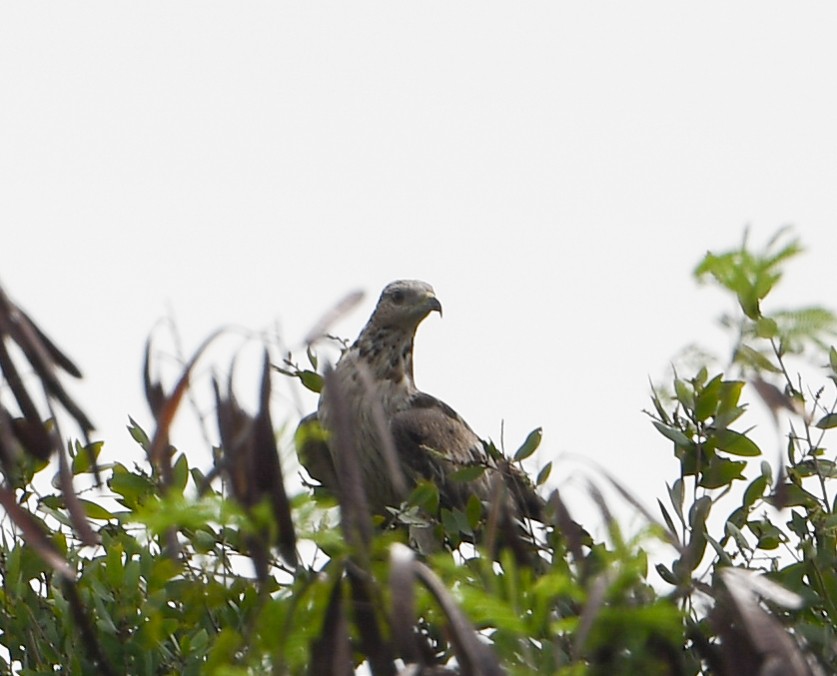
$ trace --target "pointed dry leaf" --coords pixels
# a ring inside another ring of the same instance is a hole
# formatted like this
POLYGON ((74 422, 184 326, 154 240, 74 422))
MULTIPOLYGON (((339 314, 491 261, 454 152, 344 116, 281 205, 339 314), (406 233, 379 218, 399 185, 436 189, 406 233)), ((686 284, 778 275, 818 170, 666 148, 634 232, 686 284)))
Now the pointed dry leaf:
POLYGON ((260 492, 270 496, 278 529, 278 547, 284 559, 291 565, 295 565, 297 561, 296 548, 296 538, 290 505, 285 488, 283 475, 269 410, 270 400, 270 363, 268 351, 265 349, 262 376, 260 407, 254 426, 254 438, 253 442, 254 460, 252 467, 256 474, 255 478, 260 492))
POLYGON ((75 531, 83 544, 92 546, 100 543, 100 537, 94 532, 87 519, 87 514, 76 493, 73 484, 72 475, 65 453, 62 449, 58 454, 59 462, 59 474, 62 494, 75 531))
MULTIPOLYGON (((61 354, 61 362, 69 366, 72 374, 78 373, 78 369, 56 349, 52 342, 47 340, 48 345, 41 339, 46 337, 0 290, 0 336, 7 335, 18 345, 40 380, 47 393, 61 403, 65 410, 74 418, 85 435, 94 428, 86 415, 63 388, 56 374, 56 360, 53 350, 61 354)), ((31 413, 24 411, 24 416, 31 419, 31 413)), ((2 365, 2 371, 6 374, 6 366, 2 365)))
POLYGON ((354 673, 346 613, 343 601, 342 567, 338 565, 333 574, 335 581, 326 607, 325 616, 320 634, 311 641, 309 673, 316 674, 327 674, 335 676, 350 676, 354 673))
POLYGON ((327 312, 323 315, 317 323, 313 326, 304 339, 305 344, 309 346, 325 335, 334 322, 354 308, 364 298, 364 293, 358 289, 349 293, 339 301, 327 312))
POLYGON ((733 612, 725 615, 718 608, 714 612, 714 624, 718 625, 722 640, 721 644, 728 664, 738 667, 756 666, 762 673, 786 674, 790 676, 810 676, 812 672, 800 647, 778 620, 766 612, 758 601, 758 596, 765 595, 775 603, 792 607, 799 607, 800 598, 755 572, 726 566, 720 572, 733 612))
POLYGON ((151 338, 150 334, 146 341, 143 365, 143 381, 146 400, 153 415, 156 417, 164 405, 166 397, 161 383, 152 381, 150 370, 151 352, 151 338))
POLYGON ((342 517, 341 522, 347 542, 359 552, 366 552, 372 539, 372 526, 369 509, 359 465, 360 461, 354 441, 354 434, 349 421, 347 402, 333 371, 329 369, 325 374, 325 387, 330 389, 333 408, 333 429, 331 441, 336 472, 340 483, 339 497, 342 517))
POLYGON ((555 517, 555 525, 561 533, 566 539, 567 547, 572 554, 576 564, 580 564, 584 559, 584 553, 582 548, 584 536, 590 537, 583 528, 573 520, 565 504, 561 498, 557 489, 552 492, 548 502, 551 507, 555 517))
POLYGON ((456 652, 457 659, 464 673, 478 674, 486 676, 499 676, 504 673, 495 655, 488 645, 481 642, 477 637, 475 629, 465 616, 439 578, 423 563, 416 561, 414 567, 416 577, 428 590, 434 598, 448 620, 450 637, 456 652))
POLYGON ((18 504, 13 491, 0 485, 0 504, 14 523, 21 531, 25 540, 52 569, 62 578, 72 581, 75 577, 75 572, 57 550, 54 545, 29 512, 25 510, 18 504))
POLYGON ((419 663, 421 659, 421 654, 417 646, 414 627, 416 623, 415 596, 414 555, 413 551, 404 545, 397 543, 390 548, 390 571, 389 582, 392 610, 391 614, 393 631, 396 644, 399 650, 399 655, 407 663, 419 663))
MULTIPOLYGON (((676 534, 663 527, 663 526, 640 501, 611 474, 603 468, 599 466, 599 470, 620 495, 647 519, 649 523, 658 525, 662 531, 667 535, 668 542, 675 547, 678 551, 682 551, 682 547, 676 534)), ((603 507, 607 509, 600 492, 596 489, 601 502, 600 509, 603 507)), ((605 513, 610 514, 609 510, 605 513)))
POLYGON ((149 458, 151 462, 161 473, 164 482, 167 486, 171 480, 171 464, 168 452, 170 428, 183 396, 188 388, 191 372, 200 357, 213 341, 221 334, 222 330, 218 329, 214 331, 202 342, 184 368, 172 393, 159 401, 159 394, 162 390, 157 384, 151 385, 152 390, 149 394, 148 359, 149 348, 147 348, 145 369, 146 375, 147 396, 154 415, 156 424, 154 433, 149 444, 149 458))
POLYGON ((367 657, 372 674, 390 675, 395 676, 394 657, 391 644, 382 630, 380 619, 376 610, 378 606, 374 600, 381 592, 376 587, 374 578, 355 566, 349 565, 347 569, 347 575, 353 607, 353 615, 359 638, 360 651, 367 657))

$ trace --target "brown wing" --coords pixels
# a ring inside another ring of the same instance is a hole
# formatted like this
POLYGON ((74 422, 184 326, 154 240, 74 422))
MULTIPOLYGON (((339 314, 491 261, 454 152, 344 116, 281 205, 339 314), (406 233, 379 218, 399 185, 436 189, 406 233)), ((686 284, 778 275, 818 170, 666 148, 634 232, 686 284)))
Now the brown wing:
POLYGON ((391 421, 391 429, 398 454, 408 478, 414 482, 427 478, 438 485, 441 506, 463 509, 471 495, 477 495, 482 501, 489 501, 498 495, 502 501, 498 506, 495 536, 489 535, 488 542, 499 548, 509 548, 520 565, 536 565, 539 560, 537 546, 526 527, 520 521, 520 516, 543 520, 543 502, 527 477, 502 456, 494 457, 487 452, 482 442, 458 414, 441 401, 423 393, 414 397, 410 408, 395 415, 391 421), (467 483, 450 479, 450 473, 474 465, 486 466, 485 471, 477 478, 467 483))
POLYGON ((434 481, 440 489, 440 498, 444 506, 462 508, 474 492, 481 500, 488 500, 492 495, 492 478, 499 473, 512 499, 517 514, 541 520, 543 503, 528 478, 506 459, 489 457, 481 440, 458 414, 448 405, 432 396, 422 393, 412 399, 410 408, 394 416, 391 422, 393 438, 402 463, 413 482, 423 479, 434 481), (450 473, 475 465, 487 466, 486 470, 479 478, 467 483, 451 480, 450 473))
POLYGON ((390 422, 390 427, 397 452, 410 482, 415 483, 421 480, 429 480, 438 485, 441 503, 447 507, 464 508, 470 494, 474 492, 483 500, 488 499, 490 492, 490 484, 486 474, 468 484, 448 479, 452 473, 471 466, 487 464, 487 458, 480 439, 453 409, 434 397, 421 393, 411 400, 411 407, 393 416, 390 422))

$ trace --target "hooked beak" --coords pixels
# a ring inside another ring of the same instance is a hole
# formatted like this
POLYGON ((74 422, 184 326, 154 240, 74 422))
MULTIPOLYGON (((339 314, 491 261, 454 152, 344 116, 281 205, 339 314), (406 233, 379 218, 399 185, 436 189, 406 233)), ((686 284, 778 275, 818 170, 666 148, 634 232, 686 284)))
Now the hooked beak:
POLYGON ((437 311, 442 317, 443 315, 442 307, 439 300, 434 296, 429 296, 426 301, 426 306, 428 309, 428 313, 432 311, 437 311))

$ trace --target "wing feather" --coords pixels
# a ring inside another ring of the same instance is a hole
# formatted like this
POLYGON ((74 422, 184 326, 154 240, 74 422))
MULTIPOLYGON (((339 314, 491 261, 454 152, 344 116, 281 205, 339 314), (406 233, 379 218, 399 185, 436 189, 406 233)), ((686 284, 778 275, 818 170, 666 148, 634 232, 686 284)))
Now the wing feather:
POLYGON ((412 401, 409 408, 398 413, 391 418, 390 427, 395 445, 400 459, 413 484, 421 480, 430 480, 438 486, 442 505, 448 508, 464 508, 471 493, 476 493, 481 500, 489 499, 490 485, 485 474, 467 484, 451 479, 451 474, 467 467, 486 463, 487 457, 478 437, 457 413, 443 402, 427 394, 419 393, 412 401))
POLYGON ((491 476, 499 472, 512 495, 515 511, 520 515, 541 519, 543 503, 526 476, 504 458, 497 462, 486 453, 483 443, 462 418, 447 404, 425 393, 418 393, 412 400, 409 407, 391 418, 391 429, 397 452, 413 483, 423 479, 433 481, 439 487, 443 506, 463 508, 471 494, 475 494, 482 500, 488 500, 493 496, 491 476), (472 481, 465 483, 450 479, 451 473, 475 465, 483 465, 487 471, 472 481))

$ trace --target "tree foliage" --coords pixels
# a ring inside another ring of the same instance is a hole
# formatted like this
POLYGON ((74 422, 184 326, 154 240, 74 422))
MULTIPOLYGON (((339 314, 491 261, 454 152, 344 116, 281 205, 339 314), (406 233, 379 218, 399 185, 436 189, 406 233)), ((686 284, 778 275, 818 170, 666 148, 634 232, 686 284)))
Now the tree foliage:
MULTIPOLYGON (((766 310, 787 263, 802 251, 799 242, 783 230, 759 250, 749 244, 703 257, 694 275, 717 284, 736 300, 736 309, 722 319, 734 347, 723 369, 704 363, 653 390, 648 418, 661 435, 660 454, 671 449, 680 471, 660 492, 659 515, 648 513, 626 486, 603 472, 600 480, 641 512, 648 527, 628 536, 597 487, 590 488, 606 534, 599 542, 573 520, 559 491, 548 494, 544 523, 526 523, 528 559, 500 543, 490 506, 473 499, 463 511, 441 508, 436 486, 422 482, 386 522, 364 513, 361 502, 305 484, 289 496, 271 416, 271 379, 291 376, 316 392, 324 378, 311 348, 304 368, 287 358, 273 370, 265 353, 256 412, 248 412, 237 402, 231 382, 214 386, 219 442, 213 467, 202 471, 168 436, 202 346, 169 392, 151 376, 150 346, 145 359, 145 388, 155 427, 144 431, 133 419, 127 429, 148 460, 134 466, 101 461, 102 443, 91 439, 92 424, 60 384, 59 371, 78 377, 78 369, 14 303, 0 292, 0 356, 5 396, 0 402, 0 500, 6 515, 0 535, 0 670, 4 673, 198 674, 349 673, 363 664, 373 673, 559 674, 834 673, 837 669, 837 501, 835 456, 825 444, 837 423, 837 351, 830 344, 837 322, 831 312, 818 306, 766 310), (764 402, 785 435, 780 460, 766 456, 742 418, 754 398, 764 402), (407 546, 415 527, 431 532, 436 551, 420 556, 407 546), (67 443, 57 424, 68 417, 81 439, 67 443), (35 377, 26 382, 15 359, 29 362, 35 377), (796 369, 814 370, 805 379, 796 369)), ((539 452, 539 428, 522 441, 510 461, 519 463, 539 452)), ((547 462, 535 480, 545 493, 552 464, 547 462)))

